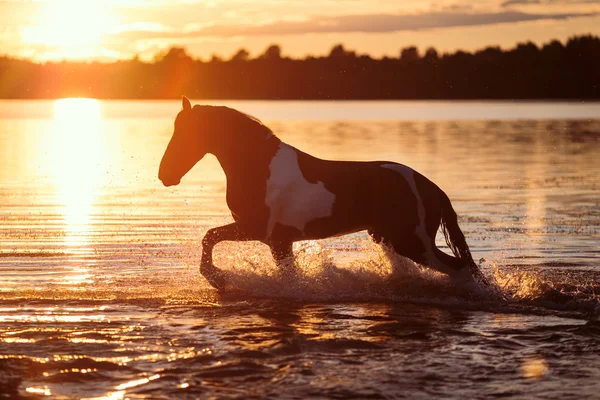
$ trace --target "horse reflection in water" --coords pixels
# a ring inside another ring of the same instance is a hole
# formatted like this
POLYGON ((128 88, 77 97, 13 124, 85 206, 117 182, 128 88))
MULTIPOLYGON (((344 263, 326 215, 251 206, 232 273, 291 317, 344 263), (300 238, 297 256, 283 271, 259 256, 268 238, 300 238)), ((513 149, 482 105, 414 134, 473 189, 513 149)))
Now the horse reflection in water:
POLYGON ((207 153, 214 154, 223 168, 227 181, 226 200, 233 217, 233 223, 210 229, 203 238, 200 271, 212 286, 221 290, 229 286, 226 273, 213 265, 212 254, 214 246, 221 241, 260 241, 268 245, 277 264, 284 273, 294 274, 292 243, 296 241, 326 238, 366 230, 375 242, 389 246, 399 255, 454 277, 484 280, 472 257, 464 236, 457 223, 457 217, 448 197, 439 187, 419 173, 404 165, 386 161, 362 162, 323 160, 305 153, 283 142, 257 119, 227 107, 191 105, 189 99, 182 97, 183 108, 175 119, 174 132, 160 164, 159 178, 165 186, 177 185, 185 174, 207 153), (454 257, 436 248, 435 237, 440 225, 454 257))

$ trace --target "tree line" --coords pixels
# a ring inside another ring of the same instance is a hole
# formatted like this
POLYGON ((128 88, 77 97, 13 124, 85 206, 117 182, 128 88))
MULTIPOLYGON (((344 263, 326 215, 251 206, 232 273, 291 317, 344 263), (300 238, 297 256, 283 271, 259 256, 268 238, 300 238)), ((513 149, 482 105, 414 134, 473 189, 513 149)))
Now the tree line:
POLYGON ((109 63, 68 61, 39 63, 8 57, 0 57, 0 98, 40 98, 89 97, 103 99, 155 99, 178 98, 183 94, 197 99, 589 99, 600 99, 600 38, 592 35, 574 36, 564 43, 554 40, 541 46, 528 42, 507 50, 495 46, 472 52, 459 51, 441 54, 432 47, 421 54, 415 46, 402 49, 397 56, 377 59, 348 50, 342 45, 335 45, 327 56, 298 59, 283 57, 279 45, 271 45, 258 57, 252 58, 243 48, 226 61, 215 56, 209 61, 194 59, 182 47, 174 47, 156 56, 152 62, 143 62, 138 57, 109 63))

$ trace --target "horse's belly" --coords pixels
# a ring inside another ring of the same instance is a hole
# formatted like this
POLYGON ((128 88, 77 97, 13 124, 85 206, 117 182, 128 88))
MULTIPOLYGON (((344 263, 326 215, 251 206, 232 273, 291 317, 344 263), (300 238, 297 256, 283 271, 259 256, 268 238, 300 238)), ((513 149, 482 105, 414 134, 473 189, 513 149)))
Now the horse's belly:
POLYGON ((280 191, 277 196, 273 196, 267 203, 270 208, 270 214, 268 232, 271 233, 275 225, 278 224, 295 228, 303 235, 307 224, 316 219, 328 217, 332 215, 336 195, 327 190, 322 182, 312 183, 305 181, 303 182, 298 182, 280 191))

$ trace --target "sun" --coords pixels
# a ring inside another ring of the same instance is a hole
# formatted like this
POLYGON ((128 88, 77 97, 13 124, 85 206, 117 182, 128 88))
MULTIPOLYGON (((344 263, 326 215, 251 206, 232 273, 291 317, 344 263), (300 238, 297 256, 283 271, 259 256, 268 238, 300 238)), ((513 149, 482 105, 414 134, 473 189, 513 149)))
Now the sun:
POLYGON ((23 34, 23 41, 32 44, 44 45, 65 58, 86 56, 99 47, 102 38, 115 24, 114 18, 110 13, 106 3, 102 1, 58 0, 49 0, 42 9, 38 25, 31 26, 24 29, 23 34))

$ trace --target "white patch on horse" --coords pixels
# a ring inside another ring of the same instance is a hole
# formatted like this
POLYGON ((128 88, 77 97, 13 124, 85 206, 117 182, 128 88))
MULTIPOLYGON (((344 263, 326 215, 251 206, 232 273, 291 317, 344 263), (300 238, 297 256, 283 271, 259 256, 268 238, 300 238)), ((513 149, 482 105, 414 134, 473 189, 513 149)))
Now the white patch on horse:
POLYGON ((438 260, 432 250, 432 241, 429 237, 426 230, 425 219, 426 213, 422 199, 416 185, 415 176, 415 171, 407 166, 399 164, 384 164, 380 167, 390 169, 401 174, 408 183, 417 201, 417 210, 419 219, 419 223, 415 231, 416 235, 420 238, 423 245, 426 251, 425 257, 431 265, 435 265, 444 269, 445 270, 448 268, 439 265, 438 260))
POLYGON ((267 182, 265 204, 271 209, 267 227, 267 239, 271 236, 273 229, 276 223, 297 228, 303 233, 307 223, 314 219, 331 216, 336 196, 325 188, 323 182, 311 183, 305 179, 300 169, 297 152, 294 148, 282 142, 270 163, 270 176, 267 182))

